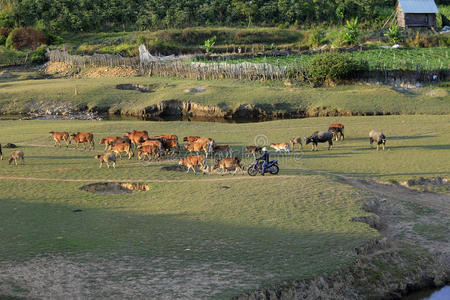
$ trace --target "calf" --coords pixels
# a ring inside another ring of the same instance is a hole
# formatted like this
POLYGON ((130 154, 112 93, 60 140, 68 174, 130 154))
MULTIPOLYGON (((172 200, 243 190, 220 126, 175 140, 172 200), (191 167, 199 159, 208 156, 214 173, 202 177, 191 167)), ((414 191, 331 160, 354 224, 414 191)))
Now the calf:
POLYGON ((100 160, 100 164, 99 168, 101 168, 104 162, 105 163, 109 169, 109 164, 111 161, 114 169, 116 165, 116 157, 115 153, 106 153, 104 154, 96 155, 94 158, 98 160, 100 160))
POLYGON ((269 145, 271 146, 270 147, 275 149, 277 153, 278 152, 282 152, 280 151, 283 150, 288 153, 290 152, 289 145, 288 143, 273 143, 269 145))
POLYGON ((144 160, 146 156, 150 161, 150 157, 153 156, 155 159, 160 157, 161 152, 161 148, 155 145, 147 145, 145 146, 140 146, 138 150, 138 158, 140 161, 143 156, 144 160))
POLYGON ((76 143, 76 148, 78 148, 78 146, 81 142, 84 146, 85 151, 86 149, 86 142, 89 143, 90 147, 89 150, 91 150, 95 148, 94 141, 94 137, 92 133, 83 133, 77 132, 79 133, 70 135, 70 139, 75 141, 76 143))
POLYGON ((258 146, 247 146, 246 148, 245 146, 245 151, 250 154, 253 154, 253 157, 256 158, 256 153, 260 154, 261 156, 262 152, 262 147, 258 146))
POLYGON ((115 143, 116 139, 117 140, 122 138, 118 136, 113 136, 115 137, 108 137, 104 138, 99 141, 99 144, 105 144, 105 151, 107 151, 110 146, 114 143, 115 143))
POLYGON ((331 150, 333 145, 333 134, 329 131, 316 131, 309 137, 308 138, 304 137, 306 145, 310 143, 312 143, 312 151, 318 151, 318 143, 328 142, 329 143, 328 150, 331 150))
POLYGON ((225 157, 231 157, 232 155, 232 148, 228 145, 213 145, 212 149, 214 154, 218 153, 219 158, 222 158, 224 155, 225 153, 225 157))
POLYGON ((200 138, 199 136, 186 136, 188 137, 184 137, 183 140, 184 141, 190 143, 194 142, 200 138))
POLYGON ((55 148, 58 142, 60 149, 61 147, 61 141, 63 141, 66 143, 66 147, 68 147, 71 142, 71 141, 69 138, 69 133, 67 132, 56 132, 50 131, 52 132, 49 132, 50 137, 54 138, 55 145, 54 143, 55 148))
POLYGON ((131 145, 127 143, 117 143, 119 144, 115 144, 110 147, 110 151, 115 153, 120 156, 118 157, 121 158, 121 153, 124 152, 127 154, 128 154, 128 159, 132 159, 130 158, 134 155, 132 151, 131 150, 131 145))
POLYGON ((190 169, 192 169, 196 175, 195 167, 198 165, 204 174, 207 166, 207 161, 205 155, 197 155, 195 156, 187 156, 186 158, 182 159, 179 161, 179 165, 183 165, 187 167, 188 168, 187 173, 188 173, 190 169))
POLYGON ((234 175, 239 170, 243 173, 245 172, 240 164, 241 160, 239 157, 233 157, 235 158, 230 158, 216 159, 214 169, 218 169, 223 173, 224 173, 229 170, 233 169, 236 171, 232 174, 234 175))
POLYGON ((344 125, 340 123, 334 123, 329 126, 328 131, 332 132, 334 137, 335 137, 335 140, 338 141, 338 138, 342 140, 344 140, 344 125))
POLYGON ((292 137, 290 140, 290 144, 292 148, 293 152, 294 150, 294 148, 295 144, 299 144, 300 145, 300 149, 302 149, 303 145, 302 142, 302 138, 300 137, 292 137))
POLYGON ((207 159, 207 157, 209 152, 212 152, 213 147, 214 143, 214 140, 210 138, 199 138, 194 142, 185 145, 185 148, 190 152, 194 151, 198 153, 202 151, 204 151, 207 159))
POLYGON ((369 133, 369 139, 371 147, 373 147, 373 142, 376 142, 377 144, 377 152, 379 149, 379 145, 382 145, 383 150, 385 150, 386 138, 386 137, 381 131, 371 130, 369 133))
POLYGON ((24 165, 24 153, 21 151, 14 151, 10 156, 9 163, 10 165, 13 160, 16 166, 18 165, 17 161, 20 160, 21 160, 23 165, 24 165))

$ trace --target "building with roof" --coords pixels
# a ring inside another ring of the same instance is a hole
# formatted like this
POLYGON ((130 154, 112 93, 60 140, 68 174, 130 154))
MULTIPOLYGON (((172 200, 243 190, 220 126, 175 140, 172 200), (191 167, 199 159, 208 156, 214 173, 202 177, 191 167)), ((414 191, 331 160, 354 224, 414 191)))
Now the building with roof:
POLYGON ((436 27, 436 14, 439 12, 434 0, 398 0, 396 8, 397 16, 397 22, 400 27, 436 27))

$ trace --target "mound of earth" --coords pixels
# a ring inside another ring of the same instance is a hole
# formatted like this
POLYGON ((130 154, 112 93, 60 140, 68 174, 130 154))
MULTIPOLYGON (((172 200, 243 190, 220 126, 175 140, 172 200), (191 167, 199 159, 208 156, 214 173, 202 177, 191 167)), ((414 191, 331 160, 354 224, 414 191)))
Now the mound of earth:
POLYGON ((145 184, 133 183, 135 184, 129 183, 95 183, 93 184, 85 185, 80 188, 81 190, 93 193, 102 194, 115 194, 132 193, 144 191, 149 191, 151 187, 145 184))
POLYGON ((73 69, 71 65, 67 63, 63 62, 49 62, 44 65, 42 69, 44 73, 52 75, 62 75, 64 76, 69 74, 72 73, 73 69))
POLYGON ((86 69, 82 74, 83 77, 92 78, 103 78, 124 77, 137 76, 139 72, 131 67, 97 67, 99 68, 94 68, 86 69))
POLYGON ((449 93, 448 92, 447 90, 443 89, 435 89, 426 93, 425 95, 431 97, 447 97, 449 93))

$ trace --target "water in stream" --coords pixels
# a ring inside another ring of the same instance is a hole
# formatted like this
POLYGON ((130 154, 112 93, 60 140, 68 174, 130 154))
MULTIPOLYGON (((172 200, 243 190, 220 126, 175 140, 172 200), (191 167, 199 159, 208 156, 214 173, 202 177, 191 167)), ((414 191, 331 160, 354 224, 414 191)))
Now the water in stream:
POLYGON ((450 285, 449 285, 439 288, 432 288, 418 291, 410 294, 402 298, 402 300, 450 300, 450 285))

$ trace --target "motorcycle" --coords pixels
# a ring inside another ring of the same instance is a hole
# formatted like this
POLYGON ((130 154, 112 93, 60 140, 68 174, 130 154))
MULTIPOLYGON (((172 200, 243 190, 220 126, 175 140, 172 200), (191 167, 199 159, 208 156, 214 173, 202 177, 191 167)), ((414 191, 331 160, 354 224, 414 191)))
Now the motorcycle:
MULTIPOLYGON (((256 176, 257 174, 262 172, 264 161, 259 160, 261 161, 257 161, 249 166, 247 172, 250 176, 256 176)), ((279 171, 278 160, 272 160, 271 162, 270 160, 266 168, 266 172, 268 172, 271 174, 275 175, 279 173, 279 171)))

